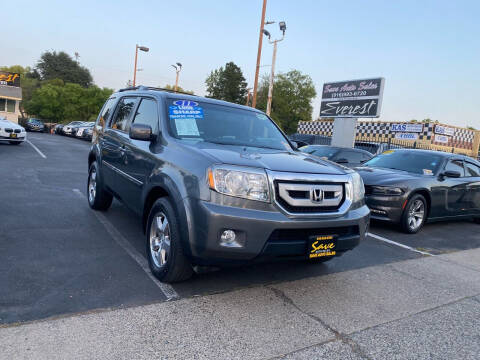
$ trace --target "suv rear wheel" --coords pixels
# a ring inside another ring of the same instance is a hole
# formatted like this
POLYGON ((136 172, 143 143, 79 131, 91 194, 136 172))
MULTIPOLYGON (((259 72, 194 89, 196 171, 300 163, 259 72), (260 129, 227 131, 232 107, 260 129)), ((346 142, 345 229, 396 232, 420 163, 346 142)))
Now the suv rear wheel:
POLYGON ((98 166, 95 160, 90 166, 87 187, 87 194, 89 206, 93 209, 98 210, 104 211, 108 209, 111 205, 113 198, 111 194, 106 191, 99 175, 98 166))
POLYGON ((407 233, 413 234, 418 232, 423 226, 425 222, 427 215, 427 204, 425 198, 420 194, 414 194, 409 200, 406 205, 402 216, 401 223, 402 230, 407 233))
POLYGON ((185 280, 191 277, 193 270, 188 260, 184 255, 180 240, 179 230, 176 217, 173 209, 167 198, 159 198, 153 205, 150 211, 147 223, 146 240, 146 250, 151 272, 160 280, 166 282, 177 282, 185 280))

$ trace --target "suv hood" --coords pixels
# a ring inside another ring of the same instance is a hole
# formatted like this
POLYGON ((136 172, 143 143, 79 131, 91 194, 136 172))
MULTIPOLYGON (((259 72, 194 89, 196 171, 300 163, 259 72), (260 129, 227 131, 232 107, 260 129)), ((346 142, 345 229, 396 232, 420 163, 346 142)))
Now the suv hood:
POLYGON ((274 171, 304 173, 332 174, 339 175, 345 174, 349 171, 336 164, 321 159, 302 152, 298 152, 254 147, 231 145, 222 145, 203 142, 195 143, 194 145, 186 145, 199 152, 205 153, 209 155, 219 163, 242 166, 268 169, 274 171))

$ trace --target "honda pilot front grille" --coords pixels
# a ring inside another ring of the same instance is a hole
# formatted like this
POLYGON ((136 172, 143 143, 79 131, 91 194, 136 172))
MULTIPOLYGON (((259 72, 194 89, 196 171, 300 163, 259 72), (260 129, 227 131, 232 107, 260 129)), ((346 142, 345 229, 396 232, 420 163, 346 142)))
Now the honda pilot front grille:
POLYGON ((304 183, 280 181, 274 181, 275 191, 275 197, 278 203, 289 212, 296 213, 307 213, 330 212, 337 211, 341 206, 345 197, 345 193, 344 184, 340 183, 304 183))

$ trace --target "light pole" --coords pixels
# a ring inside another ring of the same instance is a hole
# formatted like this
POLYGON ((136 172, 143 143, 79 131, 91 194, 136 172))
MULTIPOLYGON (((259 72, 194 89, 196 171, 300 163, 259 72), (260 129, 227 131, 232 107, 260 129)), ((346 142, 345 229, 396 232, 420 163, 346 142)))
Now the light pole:
POLYGON ((246 89, 247 93, 246 106, 249 106, 249 102, 252 88, 248 88, 246 89))
POLYGON ((176 79, 175 84, 174 91, 177 92, 178 86, 179 74, 182 68, 182 64, 178 62, 177 61, 176 65, 172 65, 173 68, 175 68, 176 74, 176 79))
POLYGON ((258 80, 260 65, 262 46, 263 37, 263 33, 265 21, 265 16, 267 0, 263 0, 263 4, 262 11, 260 29, 259 36, 259 40, 257 54, 256 69, 255 73, 254 84, 252 102, 252 107, 254 107, 255 109, 256 103, 257 92, 258 86, 258 80))
POLYGON ((267 30, 263 30, 263 32, 268 38, 270 43, 274 45, 273 52, 271 68, 271 72, 269 82, 268 98, 267 103, 266 114, 270 117, 271 109, 271 105, 273 93, 273 84, 274 80, 275 66, 277 47, 277 43, 283 40, 285 35, 286 27, 286 23, 282 20, 279 24, 280 29, 282 32, 282 38, 271 41, 271 34, 267 30))
POLYGON ((149 50, 149 48, 144 46, 139 46, 137 43, 136 45, 135 57, 134 68, 133 86, 134 88, 136 84, 137 62, 138 52, 138 50, 145 51, 143 52, 148 52, 149 50))

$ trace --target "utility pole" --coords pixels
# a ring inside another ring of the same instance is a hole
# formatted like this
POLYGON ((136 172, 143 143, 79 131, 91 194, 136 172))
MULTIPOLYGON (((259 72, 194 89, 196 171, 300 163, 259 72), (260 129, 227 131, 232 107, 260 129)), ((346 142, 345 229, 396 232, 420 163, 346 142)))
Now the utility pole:
POLYGON ((134 68, 133 85, 134 88, 136 84, 137 62, 138 52, 138 50, 145 51, 143 52, 148 52, 149 50, 149 48, 144 46, 139 46, 137 43, 136 46, 135 55, 134 68))
POLYGON ((258 79, 260 66, 261 54, 263 38, 263 33, 265 22, 265 16, 267 0, 263 0, 262 14, 261 18, 261 22, 259 35, 259 39, 257 55, 256 68, 255 75, 253 92, 252 105, 255 109, 256 103, 257 94, 258 86, 258 79))

